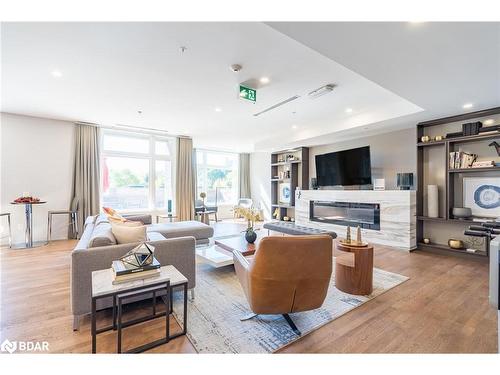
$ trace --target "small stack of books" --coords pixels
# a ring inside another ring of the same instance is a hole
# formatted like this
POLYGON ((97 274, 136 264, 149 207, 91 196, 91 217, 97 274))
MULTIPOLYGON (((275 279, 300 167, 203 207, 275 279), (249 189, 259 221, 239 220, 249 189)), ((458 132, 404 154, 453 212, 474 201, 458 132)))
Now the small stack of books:
POLYGON ((456 152, 450 152, 449 164, 449 168, 452 169, 461 169, 468 168, 472 167, 475 162, 477 158, 477 154, 472 154, 460 151, 456 152))
POLYGON ((161 271, 161 265, 153 255, 154 249, 152 245, 144 243, 133 249, 120 259, 113 261, 111 267, 113 274, 113 279, 112 283, 117 284, 142 279, 158 276, 161 271))
POLYGON ((482 168, 493 167, 495 166, 495 162, 492 160, 488 160, 486 161, 476 161, 472 164, 472 168, 482 168))

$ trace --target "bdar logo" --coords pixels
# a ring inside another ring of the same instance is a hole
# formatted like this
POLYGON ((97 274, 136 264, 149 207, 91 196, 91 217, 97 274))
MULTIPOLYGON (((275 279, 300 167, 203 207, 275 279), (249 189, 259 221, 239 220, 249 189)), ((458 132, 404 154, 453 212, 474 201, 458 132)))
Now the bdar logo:
POLYGON ((17 347, 17 342, 12 342, 7 339, 3 341, 3 342, 0 346, 0 350, 3 352, 8 352, 12 354, 12 353, 16 351, 17 347))

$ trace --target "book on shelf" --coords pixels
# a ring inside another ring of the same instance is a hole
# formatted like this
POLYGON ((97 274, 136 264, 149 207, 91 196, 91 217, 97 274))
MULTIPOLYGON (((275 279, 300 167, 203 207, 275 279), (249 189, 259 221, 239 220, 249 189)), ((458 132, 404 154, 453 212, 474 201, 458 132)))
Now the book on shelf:
POLYGON ((115 273, 113 277, 112 284, 114 285, 127 282, 139 280, 151 278, 160 276, 161 272, 160 268, 156 269, 155 269, 139 272, 117 276, 115 273))
POLYGON ((475 162, 477 158, 477 154, 473 154, 460 151, 450 152, 449 159, 449 169, 463 169, 472 167, 475 162))
POLYGON ((472 164, 472 168, 480 168, 493 167, 495 166, 495 162, 493 160, 489 160, 487 161, 477 161, 472 164))

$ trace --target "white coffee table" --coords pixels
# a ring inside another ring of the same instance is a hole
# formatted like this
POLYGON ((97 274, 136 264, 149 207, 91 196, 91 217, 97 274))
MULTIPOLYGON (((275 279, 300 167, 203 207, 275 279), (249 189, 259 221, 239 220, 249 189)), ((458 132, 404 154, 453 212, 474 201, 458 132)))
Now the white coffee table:
POLYGON ((226 250, 216 245, 206 247, 196 249, 196 255, 198 260, 202 262, 210 265, 215 268, 218 268, 234 264, 232 252, 226 250))

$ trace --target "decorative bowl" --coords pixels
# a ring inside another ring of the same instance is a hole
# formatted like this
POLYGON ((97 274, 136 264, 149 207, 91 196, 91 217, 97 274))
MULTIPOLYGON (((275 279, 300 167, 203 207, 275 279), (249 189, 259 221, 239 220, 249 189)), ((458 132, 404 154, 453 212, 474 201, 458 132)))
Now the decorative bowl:
POLYGON ((461 240, 453 239, 449 239, 448 242, 448 246, 453 249, 463 249, 465 246, 463 241, 461 240))
POLYGON ((466 207, 454 207, 452 210, 452 214, 455 218, 462 219, 470 218, 472 215, 471 209, 466 207))

